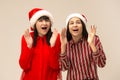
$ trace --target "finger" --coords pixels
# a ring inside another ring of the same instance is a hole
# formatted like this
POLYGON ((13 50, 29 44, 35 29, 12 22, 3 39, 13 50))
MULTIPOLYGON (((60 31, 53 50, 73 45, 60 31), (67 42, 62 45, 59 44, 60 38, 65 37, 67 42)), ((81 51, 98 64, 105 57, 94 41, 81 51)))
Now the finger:
POLYGON ((63 28, 61 32, 60 37, 61 42, 62 42, 65 36, 65 28, 63 28))
POLYGON ((95 34, 96 32, 96 27, 97 26, 93 25, 93 30, 95 34))
POLYGON ((58 34, 58 30, 55 28, 54 27, 53 34, 58 34))
POLYGON ((62 36, 66 36, 66 28, 63 28, 61 34, 62 36))
POLYGON ((60 34, 60 38, 62 39, 64 34, 62 33, 64 33, 64 29, 63 28, 60 34))
POLYGON ((66 28, 64 28, 64 33, 66 37, 66 30, 67 32, 66 28))
POLYGON ((92 33, 93 25, 91 25, 90 29, 90 33, 91 31, 92 33))
POLYGON ((64 35, 62 34, 66 33, 66 29, 64 28, 63 27, 61 34, 64 35))
POLYGON ((27 35, 30 36, 29 29, 27 29, 27 35))
POLYGON ((27 30, 25 30, 24 35, 26 38, 27 34, 27 30))
POLYGON ((95 25, 91 25, 91 31, 92 33, 96 31, 96 26, 95 25))
POLYGON ((26 37, 30 36, 29 31, 29 29, 26 29, 24 35, 26 37))

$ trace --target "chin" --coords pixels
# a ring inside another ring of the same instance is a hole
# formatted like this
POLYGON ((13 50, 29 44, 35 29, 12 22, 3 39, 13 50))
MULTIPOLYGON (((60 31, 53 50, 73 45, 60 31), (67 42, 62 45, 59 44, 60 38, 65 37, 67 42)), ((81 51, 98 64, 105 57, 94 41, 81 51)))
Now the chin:
POLYGON ((80 35, 78 34, 73 34, 73 36, 77 37, 78 36, 80 35))

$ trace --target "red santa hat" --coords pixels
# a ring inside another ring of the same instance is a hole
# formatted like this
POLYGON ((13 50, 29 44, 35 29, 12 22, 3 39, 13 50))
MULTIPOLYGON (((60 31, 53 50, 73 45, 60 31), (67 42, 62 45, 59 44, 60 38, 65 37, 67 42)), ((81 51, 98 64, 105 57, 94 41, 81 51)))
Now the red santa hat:
POLYGON ((53 17, 51 13, 46 10, 39 8, 35 8, 33 9, 29 12, 29 19, 31 26, 32 27, 33 27, 37 20, 42 16, 48 16, 50 19, 53 25, 53 17))
POLYGON ((84 23, 86 26, 87 20, 87 18, 82 14, 77 13, 74 13, 70 14, 68 17, 67 15, 66 22, 66 26, 67 26, 70 19, 74 17, 77 17, 81 19, 84 23))

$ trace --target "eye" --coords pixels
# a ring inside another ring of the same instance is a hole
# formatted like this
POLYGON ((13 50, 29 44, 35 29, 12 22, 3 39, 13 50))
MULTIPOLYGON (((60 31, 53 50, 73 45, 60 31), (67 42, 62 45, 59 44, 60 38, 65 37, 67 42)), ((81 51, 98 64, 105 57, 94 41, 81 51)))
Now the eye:
POLYGON ((75 23, 71 21, 70 23, 69 21, 69 25, 71 25, 75 23))
POLYGON ((81 21, 76 21, 76 24, 81 24, 81 21))
POLYGON ((46 22, 50 22, 50 20, 49 19, 45 19, 46 22))
POLYGON ((40 22, 41 22, 44 20, 42 19, 37 20, 40 22))

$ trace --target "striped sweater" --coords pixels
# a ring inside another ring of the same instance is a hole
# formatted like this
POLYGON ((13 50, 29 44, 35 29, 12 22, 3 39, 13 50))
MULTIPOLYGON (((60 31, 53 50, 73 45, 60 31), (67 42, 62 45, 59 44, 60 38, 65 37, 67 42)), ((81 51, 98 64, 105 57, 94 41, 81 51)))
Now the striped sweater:
POLYGON ((106 57, 104 53, 102 45, 98 36, 95 36, 95 38, 94 42, 97 49, 97 52, 95 53, 92 52, 91 48, 86 40, 82 39, 77 43, 74 43, 73 40, 69 41, 66 47, 66 51, 65 53, 60 55, 61 56, 61 60, 62 70, 65 71, 63 70, 68 70, 67 76, 67 80, 99 80, 97 72, 97 66, 101 67, 101 68, 105 66, 106 62, 106 57))

